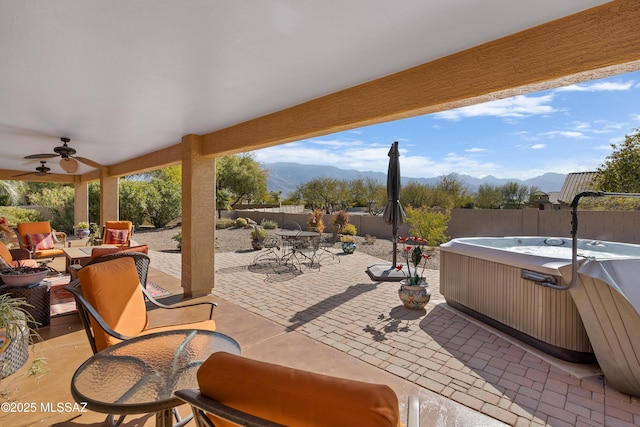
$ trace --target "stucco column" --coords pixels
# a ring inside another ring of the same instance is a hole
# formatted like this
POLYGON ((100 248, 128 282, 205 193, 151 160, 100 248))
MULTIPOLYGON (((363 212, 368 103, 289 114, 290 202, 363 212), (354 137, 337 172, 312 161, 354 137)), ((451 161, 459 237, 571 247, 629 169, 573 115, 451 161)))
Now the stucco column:
POLYGON ((79 183, 74 183, 74 228, 79 222, 84 221, 88 222, 88 183, 84 182, 79 183))
POLYGON ((202 137, 198 135, 187 135, 182 138, 182 252, 181 279, 185 297, 191 297, 205 295, 210 293, 214 285, 215 245, 215 159, 202 156, 202 137))
POLYGON ((103 172, 100 179, 100 228, 108 220, 119 220, 119 193, 118 178, 109 176, 104 172, 103 172))

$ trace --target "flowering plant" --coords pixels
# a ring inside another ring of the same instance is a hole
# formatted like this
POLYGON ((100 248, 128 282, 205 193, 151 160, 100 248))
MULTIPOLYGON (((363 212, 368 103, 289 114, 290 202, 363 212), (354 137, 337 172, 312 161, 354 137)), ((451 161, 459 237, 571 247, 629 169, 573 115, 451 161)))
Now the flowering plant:
POLYGON ((426 239, 419 237, 400 237, 399 242, 404 244, 403 252, 406 262, 407 269, 405 273, 402 263, 395 268, 406 276, 406 284, 410 286, 417 286, 422 284, 423 278, 423 273, 426 266, 426 260, 431 259, 431 255, 426 254, 423 248, 426 243, 426 239), (406 242, 415 242, 415 245, 407 245, 406 242), (422 263, 421 269, 419 268, 421 263, 422 263), (412 270, 411 264, 413 264, 413 268, 412 270))

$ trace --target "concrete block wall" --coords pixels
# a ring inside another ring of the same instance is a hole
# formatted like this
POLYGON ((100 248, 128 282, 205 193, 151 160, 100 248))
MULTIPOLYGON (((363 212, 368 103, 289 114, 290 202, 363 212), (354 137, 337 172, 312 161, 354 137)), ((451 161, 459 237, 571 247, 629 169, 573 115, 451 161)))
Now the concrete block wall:
MULTIPOLYGON (((533 209, 511 210, 489 210, 455 209, 451 211, 451 219, 446 233, 450 238, 463 237, 497 237, 517 235, 527 236, 571 237, 571 210, 542 210, 533 209)), ((578 211, 578 227, 577 236, 581 238, 613 241, 640 244, 640 211, 578 211)), ((357 229, 358 236, 372 235, 381 238, 392 238, 391 226, 383 221, 382 216, 351 215, 350 219, 357 229)), ((308 213, 290 213, 247 211, 234 211, 230 217, 235 218, 240 216, 250 218, 259 223, 264 218, 276 221, 279 225, 288 222, 298 222, 303 229, 307 228, 308 213)), ((407 223, 399 227, 398 236, 408 236, 410 231, 407 223)), ((331 230, 327 224, 329 215, 325 215, 326 232, 331 230)))

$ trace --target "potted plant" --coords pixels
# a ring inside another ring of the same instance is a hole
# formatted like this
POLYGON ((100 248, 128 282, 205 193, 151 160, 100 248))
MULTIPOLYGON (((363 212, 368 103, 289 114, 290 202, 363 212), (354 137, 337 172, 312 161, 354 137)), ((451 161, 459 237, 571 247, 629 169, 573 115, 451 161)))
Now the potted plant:
POLYGON ((38 336, 37 332, 30 326, 36 324, 32 316, 27 310, 30 305, 22 298, 14 298, 9 294, 2 294, 0 297, 0 331, 4 331, 1 336, 6 337, 6 341, 0 346, 4 349, 0 352, 1 372, 1 378, 5 378, 21 368, 26 362, 29 356, 29 345, 33 342, 33 338, 38 336))
POLYGON ((398 291, 399 297, 404 306, 411 309, 423 309, 430 299, 430 291, 427 283, 424 277, 424 271, 428 261, 432 257, 425 252, 426 239, 419 237, 400 237, 399 242, 403 244, 403 252, 405 259, 405 264, 397 265, 396 269, 404 274, 405 279, 400 281, 400 287, 398 291))
POLYGON ((355 236, 357 233, 356 227, 352 224, 346 224, 341 229, 341 235, 339 240, 342 242, 342 248, 344 253, 348 254, 352 254, 356 249, 355 236))
POLYGON ((354 236, 346 235, 340 236, 340 240, 343 252, 347 254, 353 254, 356 248, 355 240, 354 236))
POLYGON ((88 236, 88 242, 90 246, 100 245, 101 243, 101 231, 99 227, 96 223, 91 223, 90 222, 89 227, 90 232, 88 236))
POLYGON ((48 267, 36 267, 26 266, 18 264, 15 268, 10 266, 0 271, 0 278, 5 285, 12 287, 26 286, 39 283, 46 277, 49 271, 48 267))
POLYGON ((251 234, 251 243, 254 250, 261 250, 263 247, 263 241, 267 236, 267 232, 262 226, 258 225, 254 225, 251 234))
POLYGON ((90 226, 88 222, 84 221, 81 221, 77 224, 75 234, 76 236, 81 238, 88 237, 90 233, 90 229, 89 228, 90 226))

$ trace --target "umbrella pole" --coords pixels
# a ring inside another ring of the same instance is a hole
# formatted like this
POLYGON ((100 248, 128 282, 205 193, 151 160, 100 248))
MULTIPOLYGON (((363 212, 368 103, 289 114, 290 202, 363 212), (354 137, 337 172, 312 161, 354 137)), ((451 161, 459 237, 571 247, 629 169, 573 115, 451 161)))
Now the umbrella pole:
POLYGON ((392 245, 393 249, 393 253, 392 257, 393 263, 391 267, 392 269, 397 267, 397 228, 394 224, 394 227, 392 228, 393 240, 392 245))

